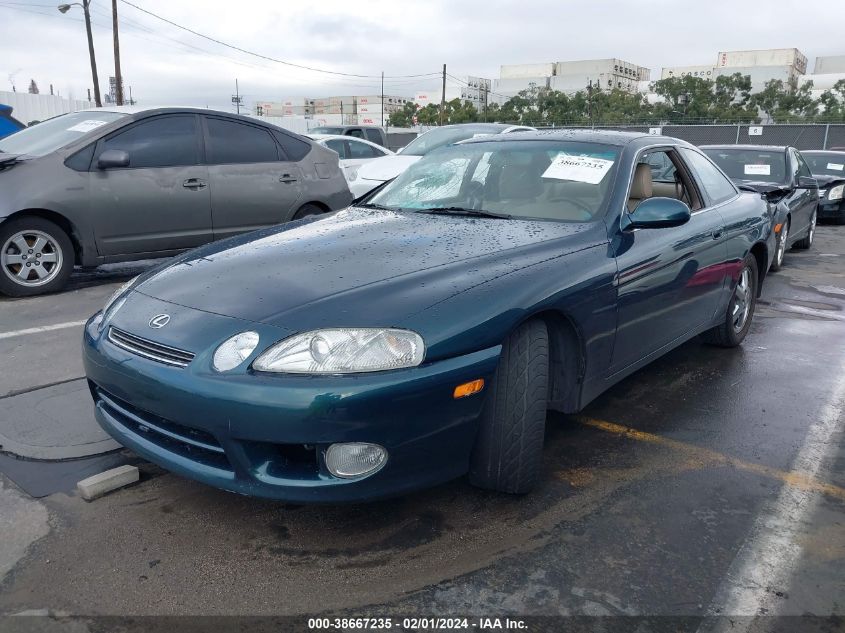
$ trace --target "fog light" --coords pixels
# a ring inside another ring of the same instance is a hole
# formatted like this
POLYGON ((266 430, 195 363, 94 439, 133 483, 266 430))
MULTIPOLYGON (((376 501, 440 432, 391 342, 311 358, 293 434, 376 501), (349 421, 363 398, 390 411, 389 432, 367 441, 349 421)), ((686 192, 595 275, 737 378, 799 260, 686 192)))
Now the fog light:
POLYGON ((379 445, 365 443, 343 443, 330 445, 325 456, 327 469, 335 476, 342 478, 354 478, 373 473, 383 466, 387 458, 387 451, 379 445))

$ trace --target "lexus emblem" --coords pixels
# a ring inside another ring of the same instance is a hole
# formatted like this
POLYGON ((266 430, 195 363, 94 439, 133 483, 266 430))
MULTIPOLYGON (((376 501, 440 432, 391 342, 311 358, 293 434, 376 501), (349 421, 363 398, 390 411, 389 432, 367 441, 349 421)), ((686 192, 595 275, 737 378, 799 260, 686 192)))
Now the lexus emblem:
POLYGON ((162 328, 168 324, 171 318, 169 314, 158 314, 152 318, 149 322, 149 327, 154 329, 158 329, 162 328))

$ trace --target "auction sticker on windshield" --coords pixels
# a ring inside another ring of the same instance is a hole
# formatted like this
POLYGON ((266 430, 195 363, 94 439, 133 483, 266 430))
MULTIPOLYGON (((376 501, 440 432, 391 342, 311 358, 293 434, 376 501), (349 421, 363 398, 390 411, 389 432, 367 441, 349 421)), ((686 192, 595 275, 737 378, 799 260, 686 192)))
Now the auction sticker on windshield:
POLYGON ((578 156, 559 153, 542 175, 543 178, 550 178, 594 184, 600 183, 603 178, 613 165, 615 161, 591 156, 578 156))
POLYGON ((106 121, 96 120, 87 120, 79 123, 66 129, 70 131, 85 133, 89 132, 107 123, 106 121))
POLYGON ((845 164, 833 163, 829 163, 828 162, 827 167, 828 170, 841 171, 845 168, 845 164))
POLYGON ((744 171, 745 175, 763 175, 767 176, 771 175, 771 166, 767 164, 749 164, 744 166, 744 171))

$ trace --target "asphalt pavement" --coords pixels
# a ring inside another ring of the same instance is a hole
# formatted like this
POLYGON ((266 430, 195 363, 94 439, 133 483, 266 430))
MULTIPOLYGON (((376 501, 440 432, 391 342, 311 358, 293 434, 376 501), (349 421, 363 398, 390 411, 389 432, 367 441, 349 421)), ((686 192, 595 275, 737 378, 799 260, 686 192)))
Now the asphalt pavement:
MULTIPOLYGON (((822 226, 813 250, 789 252, 784 270, 768 277, 751 332, 741 349, 723 350, 692 341, 620 383, 576 416, 549 414, 542 485, 526 497, 511 497, 475 490, 464 479, 402 498, 365 505, 299 506, 239 496, 174 476, 142 461, 140 483, 89 503, 73 493, 74 474, 67 466, 98 458, 132 460, 93 425, 79 359, 81 324, 133 270, 78 277, 69 291, 49 297, 0 301, 0 436, 29 458, 24 467, 56 468, 61 483, 52 494, 29 494, 14 450, 2 449, 19 470, 0 465, 0 533, 11 536, 0 540, 0 614, 33 613, 100 615, 330 614, 699 616, 706 615, 845 615, 845 228, 822 226)), ((732 619, 731 630, 743 630, 748 621, 732 619)))

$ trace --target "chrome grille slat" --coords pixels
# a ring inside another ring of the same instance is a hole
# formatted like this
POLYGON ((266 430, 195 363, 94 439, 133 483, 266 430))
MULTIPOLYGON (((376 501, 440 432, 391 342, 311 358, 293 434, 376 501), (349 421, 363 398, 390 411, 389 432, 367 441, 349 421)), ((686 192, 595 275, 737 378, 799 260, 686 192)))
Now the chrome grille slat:
POLYGON ((184 368, 196 357, 193 353, 164 345, 129 333, 114 327, 110 325, 108 335, 109 342, 124 350, 145 358, 168 365, 184 368))

